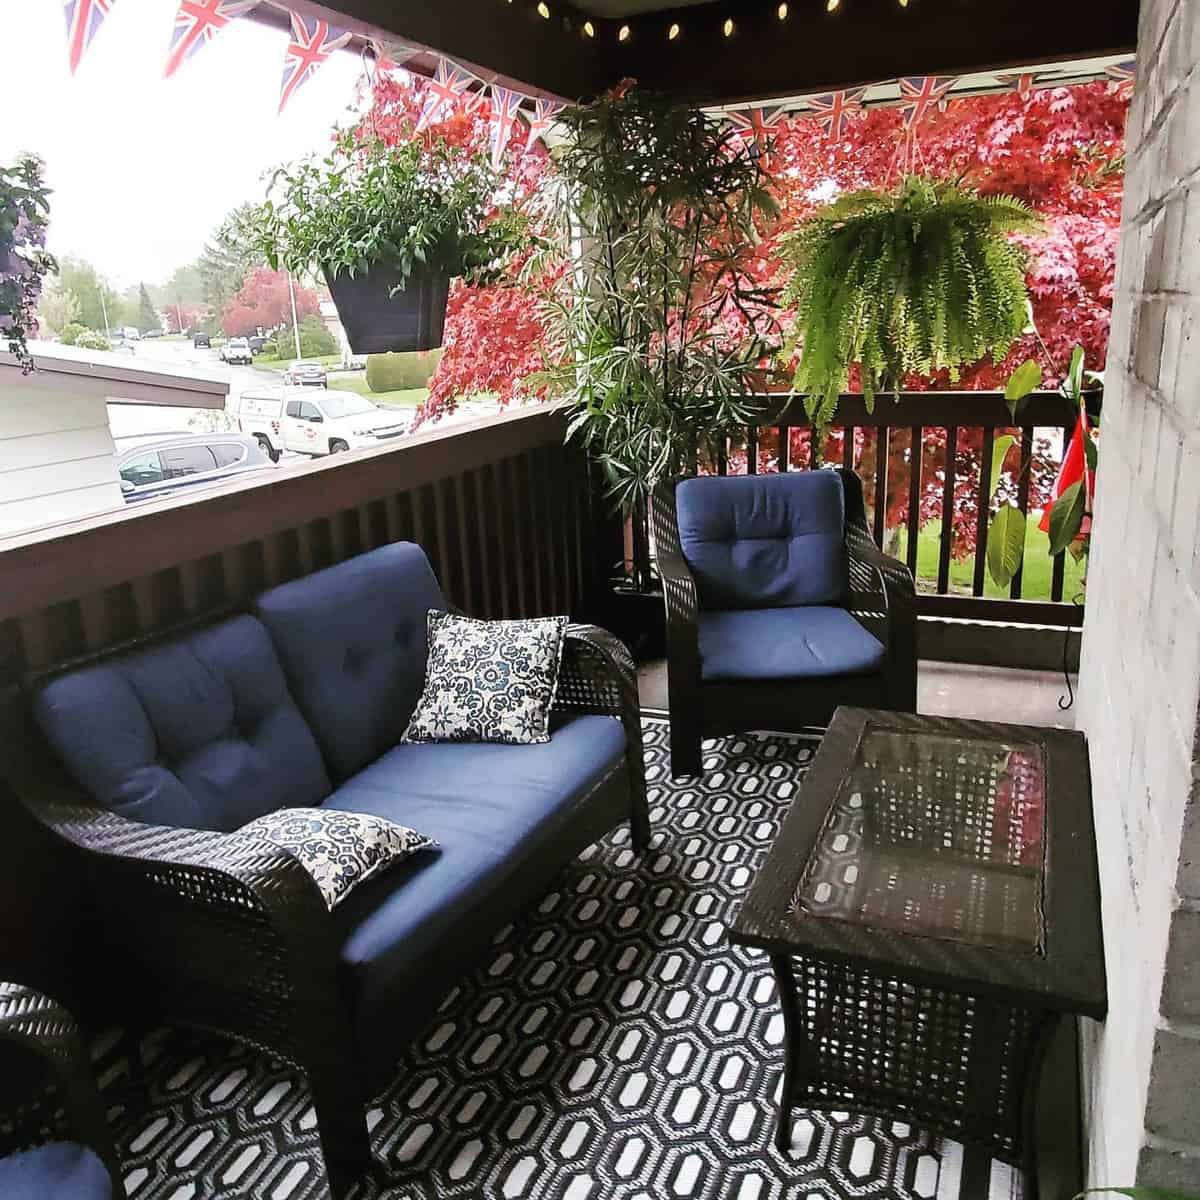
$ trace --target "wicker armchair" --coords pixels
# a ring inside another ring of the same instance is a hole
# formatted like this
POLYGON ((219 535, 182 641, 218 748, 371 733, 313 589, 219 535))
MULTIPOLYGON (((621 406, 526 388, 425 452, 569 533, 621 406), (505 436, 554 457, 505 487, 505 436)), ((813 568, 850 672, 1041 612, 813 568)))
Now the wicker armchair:
MULTIPOLYGON (((867 527, 861 481, 852 471, 838 470, 844 501, 844 607, 858 625, 870 632, 883 647, 882 664, 868 673, 809 675, 802 677, 706 677, 700 630, 705 607, 697 579, 682 546, 676 503, 676 481, 663 482, 656 491, 650 509, 666 609, 672 769, 675 776, 699 773, 701 766, 700 742, 703 737, 755 729, 794 731, 810 726, 827 724, 837 706, 847 704, 912 712, 916 706, 916 626, 914 582, 907 566, 878 550, 867 527)), ((761 483, 767 487, 780 476, 762 476, 761 483)))
POLYGON ((94 1184, 96 1200, 125 1196, 116 1154, 78 1027, 72 1017, 53 1000, 33 988, 0 981, 0 1193, 9 1187, 36 1188, 48 1197, 66 1168, 71 1168, 72 1181, 83 1187, 94 1184), (31 1182, 24 1168, 18 1181, 5 1182, 4 1156, 33 1151, 22 1167, 36 1169, 39 1182, 31 1182), (54 1162, 43 1160, 46 1151, 59 1151, 54 1162))
MULTIPOLYGON (((330 1186, 335 1198, 346 1194, 372 1165, 364 1111, 368 1097, 390 1080, 395 1060, 359 1044, 332 917, 312 880, 295 858, 267 843, 233 834, 138 823, 96 805, 79 789, 30 723, 17 754, 8 756, 9 782, 17 800, 56 836, 87 881, 103 945, 98 949, 106 968, 103 1003, 130 1023, 183 1025, 227 1035, 286 1061, 305 1073, 312 1093, 330 1186)), ((554 713, 560 719, 587 714, 613 715, 624 724, 627 769, 600 780, 564 835, 512 885, 513 903, 530 902, 564 861, 628 818, 634 845, 644 849, 650 836, 635 667, 620 640, 593 626, 572 625, 568 630, 554 713)), ((414 1034, 495 931, 484 919, 467 923, 450 948, 428 964, 422 986, 396 998, 394 1028, 414 1034)), ((175 628, 57 668, 57 672, 152 645, 180 632, 175 628)), ((0 781, 0 806, 13 799, 0 781)))

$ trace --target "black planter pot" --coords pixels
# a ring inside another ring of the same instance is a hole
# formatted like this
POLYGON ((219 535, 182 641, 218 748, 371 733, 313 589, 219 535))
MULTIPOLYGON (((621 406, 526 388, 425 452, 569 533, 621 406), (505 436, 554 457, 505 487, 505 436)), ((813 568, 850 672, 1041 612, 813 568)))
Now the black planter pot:
POLYGON ((442 346, 449 282, 449 276, 442 270, 424 269, 410 273, 402 291, 391 292, 401 283, 398 270, 385 264, 376 264, 364 273, 352 276, 346 273, 332 276, 325 270, 325 276, 351 349, 357 354, 427 350, 442 346))
POLYGON ((662 591, 657 587, 650 591, 639 591, 621 582, 614 581, 607 591, 600 623, 621 638, 629 648, 636 662, 640 664, 664 657, 666 652, 665 609, 662 591))

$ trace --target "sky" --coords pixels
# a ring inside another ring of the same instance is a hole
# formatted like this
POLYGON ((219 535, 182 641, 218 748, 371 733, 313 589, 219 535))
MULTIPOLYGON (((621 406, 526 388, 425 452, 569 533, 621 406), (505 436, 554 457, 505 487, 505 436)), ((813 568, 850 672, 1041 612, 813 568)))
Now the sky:
POLYGON ((332 126, 350 122, 361 66, 357 53, 338 51, 294 96, 281 116, 276 116, 287 35, 283 30, 237 19, 165 81, 162 76, 176 10, 176 0, 116 0, 73 77, 67 69, 66 23, 59 0, 8 0, 0 18, 0 160, 8 164, 23 150, 43 158, 52 195, 48 246, 53 253, 87 258, 117 288, 164 281, 177 267, 193 261, 222 217, 237 204, 263 197, 263 175, 278 164, 327 147, 332 126))

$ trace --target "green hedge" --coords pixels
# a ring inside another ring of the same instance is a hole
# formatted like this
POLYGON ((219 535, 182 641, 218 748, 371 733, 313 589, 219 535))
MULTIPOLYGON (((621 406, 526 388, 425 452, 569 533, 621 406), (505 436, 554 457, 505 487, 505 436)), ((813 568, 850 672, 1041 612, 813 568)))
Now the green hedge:
POLYGON ((440 361, 442 350, 438 348, 433 350, 402 353, 391 353, 371 355, 367 358, 366 378, 369 389, 376 393, 423 388, 427 387, 440 361))

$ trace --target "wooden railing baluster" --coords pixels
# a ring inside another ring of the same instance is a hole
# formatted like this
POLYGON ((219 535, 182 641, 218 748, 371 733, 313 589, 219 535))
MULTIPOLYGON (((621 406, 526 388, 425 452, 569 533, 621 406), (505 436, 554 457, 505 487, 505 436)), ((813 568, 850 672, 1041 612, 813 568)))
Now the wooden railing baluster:
POLYGON ((890 427, 885 425, 877 428, 875 435, 876 465, 874 483, 873 516, 873 533, 876 544, 882 547, 886 530, 888 472, 890 445, 890 427))
POLYGON ((921 426, 910 426, 908 509, 907 516, 906 551, 906 564, 915 577, 917 571, 920 527, 920 516, 923 460, 923 441, 924 431, 921 426))
POLYGON ((946 427, 945 457, 937 583, 937 591, 941 596, 948 593, 951 555, 954 508, 954 495, 956 478, 957 424, 946 427))
MULTIPOLYGON (((1020 473, 1018 487, 1018 509, 1028 517, 1031 476, 1032 472, 1032 458, 1034 435, 1033 426, 1025 425, 1021 430, 1020 473)), ((1010 587, 1010 598, 1021 599, 1023 584, 1023 556, 1022 565, 1012 579, 1010 587)))
POLYGON ((972 591, 974 596, 982 596, 984 591, 986 560, 986 548, 989 525, 989 512, 992 480, 991 473, 995 433, 994 427, 988 426, 984 430, 980 462, 980 471, 977 498, 977 512, 974 554, 974 567, 972 591))

